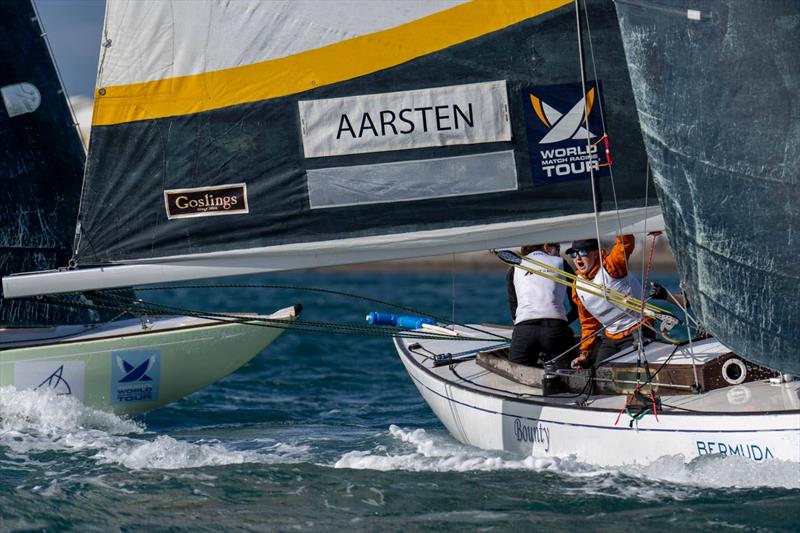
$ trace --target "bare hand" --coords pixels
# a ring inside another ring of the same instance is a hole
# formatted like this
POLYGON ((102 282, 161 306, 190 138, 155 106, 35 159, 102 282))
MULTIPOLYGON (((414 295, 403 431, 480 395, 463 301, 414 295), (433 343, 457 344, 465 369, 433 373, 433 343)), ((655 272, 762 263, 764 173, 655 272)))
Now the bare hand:
POLYGON ((577 358, 573 359, 571 363, 571 368, 576 369, 584 368, 589 359, 590 351, 582 350, 577 358))

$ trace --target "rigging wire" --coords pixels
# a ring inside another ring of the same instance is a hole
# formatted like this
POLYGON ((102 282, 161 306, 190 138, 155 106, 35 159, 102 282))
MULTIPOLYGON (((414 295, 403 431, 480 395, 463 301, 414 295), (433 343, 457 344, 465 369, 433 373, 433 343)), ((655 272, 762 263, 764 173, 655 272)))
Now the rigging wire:
MULTIPOLYGON (((588 13, 588 8, 584 1, 584 15, 589 43, 589 50, 595 82, 598 80, 597 69, 593 48, 590 19, 588 13)), ((645 257, 643 253, 642 262, 642 293, 640 299, 642 303, 639 319, 642 324, 646 320, 644 314, 646 282, 649 271, 649 266, 645 270, 645 257)), ((644 234, 647 235, 647 227, 650 166, 648 161, 646 168, 644 218, 644 234)), ((621 220, 613 175, 613 170, 609 167, 609 174, 611 183, 612 193, 618 224, 619 233, 622 233, 621 220)), ((579 51, 581 55, 581 72, 584 96, 586 92, 582 40, 579 18, 578 36, 579 44, 579 51)), ((639 354, 639 363, 643 358, 646 366, 647 362, 643 354, 643 331, 641 327, 634 333, 638 336, 639 354)), ((608 139, 601 98, 597 98, 600 112, 600 118, 603 135, 608 139)), ((588 110, 586 104, 584 106, 587 123, 587 143, 590 133, 588 126, 588 110)), ((593 166, 589 166, 592 175, 593 195, 595 191, 594 184, 593 166)), ((579 15, 579 0, 575 0, 576 10, 576 16, 579 15)), ((599 229, 598 227, 598 248, 600 248, 599 229)), ((652 264, 652 249, 651 247, 650 264, 652 264)), ((599 217, 595 206, 595 218, 599 217)), ((653 247, 656 245, 654 237, 653 247)), ((639 376, 637 371, 637 382, 639 376)))
POLYGON ((87 149, 85 141, 80 131, 80 125, 77 119, 77 114, 75 113, 73 105, 69 98, 69 94, 67 93, 63 78, 51 46, 48 35, 43 23, 38 9, 35 2, 31 2, 37 22, 41 31, 40 37, 44 40, 47 49, 52 63, 56 72, 57 78, 59 82, 61 92, 64 96, 73 122, 73 126, 76 130, 85 153, 87 149))
POLYGON ((456 324, 456 263, 455 254, 451 254, 452 261, 451 268, 452 279, 451 294, 451 324, 456 324))
MULTIPOLYGON (((48 303, 52 303, 98 310, 115 310, 135 316, 152 316, 170 314, 222 321, 236 321, 250 325, 291 329, 295 331, 378 337, 390 337, 424 339, 442 339, 462 341, 508 341, 508 338, 494 332, 464 324, 452 324, 481 335, 454 336, 432 331, 411 331, 393 327, 315 321, 272 319, 265 317, 244 316, 240 314, 210 312, 149 302, 139 299, 132 302, 126 290, 111 289, 100 293, 107 299, 109 305, 98 303, 80 303, 59 299, 70 296, 56 297, 52 296, 43 298, 48 303)), ((355 294, 331 289, 281 285, 227 284, 225 285, 191 285, 164 287, 148 287, 136 289, 143 292, 182 289, 248 288, 271 289, 284 289, 325 293, 356 299, 399 309, 424 316, 445 324, 447 320, 406 306, 355 294)))
MULTIPOLYGON (((589 112, 586 100, 586 81, 584 51, 582 39, 582 27, 580 13, 580 0, 575 0, 575 7, 579 62, 581 80, 582 94, 584 103, 583 108, 584 122, 586 133, 587 155, 591 154, 591 147, 592 147, 590 135, 589 112)), ((598 255, 600 255, 601 245, 601 241, 599 225, 599 216, 594 166, 590 160, 588 166, 589 170, 592 195, 592 200, 597 243, 598 247, 598 255)), ((604 296, 606 300, 607 298, 605 287, 606 283, 604 283, 604 296)), ((600 259, 602 262, 602 255, 600 259)))
MULTIPOLYGON (((539 270, 529 268, 520 264, 513 264, 513 266, 521 269, 527 272, 538 275, 555 282, 571 287, 576 281, 580 281, 584 286, 580 290, 591 294, 598 295, 589 289, 601 290, 601 285, 585 279, 580 278, 576 275, 526 256, 519 256, 513 253, 519 260, 529 262, 542 269, 551 272, 552 274, 539 270)), ((667 309, 663 309, 648 302, 649 298, 645 300, 640 300, 631 295, 627 295, 619 291, 607 288, 607 292, 611 295, 612 298, 618 300, 618 304, 629 307, 632 311, 634 306, 638 309, 642 304, 647 310, 660 313, 671 314, 667 309)), ((504 253, 511 254, 509 251, 504 253)))
MULTIPOLYGON (((322 333, 336 335, 376 337, 390 337, 437 340, 465 340, 496 341, 495 338, 458 337, 422 331, 411 331, 383 326, 364 326, 352 324, 329 322, 316 322, 287 319, 276 319, 263 316, 251 316, 236 314, 204 312, 178 307, 162 305, 139 300, 136 316, 154 316, 174 315, 205 319, 228 323, 233 322, 251 326, 277 328, 309 333, 322 333)), ((109 306, 82 304, 82 306, 94 309, 114 309, 117 307, 109 306)))
MULTIPOLYGON (((592 68, 595 81, 599 80, 593 47, 593 41, 591 31, 591 26, 588 12, 588 8, 584 3, 584 15, 588 40, 589 53, 591 60, 592 68)), ((613 173, 613 165, 609 165, 608 167, 613 200, 618 224, 618 230, 621 235, 622 232, 621 219, 618 202, 613 173)), ((603 135, 607 143, 609 138, 607 132, 602 98, 597 97, 597 101, 600 111, 600 118, 603 135)))

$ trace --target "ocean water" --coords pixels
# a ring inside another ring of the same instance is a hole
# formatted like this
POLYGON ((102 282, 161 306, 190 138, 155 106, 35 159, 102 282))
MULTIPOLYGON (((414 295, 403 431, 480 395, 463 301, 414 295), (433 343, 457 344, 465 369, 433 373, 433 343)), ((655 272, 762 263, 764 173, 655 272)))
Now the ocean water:
MULTIPOLYGON (((249 364, 222 381, 179 402, 133 420, 89 409, 67 397, 0 387, 0 531, 231 530, 260 531, 422 531, 633 530, 640 529, 800 531, 800 466, 777 462, 755 463, 739 457, 704 456, 686 465, 681 457, 664 457, 650 465, 610 469, 583 464, 579 459, 541 460, 466 447, 450 437, 420 397, 395 354, 390 339, 287 332, 249 364)), ((455 306, 451 273, 291 273, 242 279, 235 282, 312 286, 356 293, 449 317, 454 309, 458 322, 505 322, 509 320, 502 273, 460 273, 455 276, 455 306)), ((145 297, 178 306, 214 310, 267 312, 297 302, 303 303, 305 320, 360 323, 369 310, 389 310, 357 300, 297 290, 226 289, 201 290, 173 289, 145 297)), ((674 276, 652 276, 674 289, 674 276)))

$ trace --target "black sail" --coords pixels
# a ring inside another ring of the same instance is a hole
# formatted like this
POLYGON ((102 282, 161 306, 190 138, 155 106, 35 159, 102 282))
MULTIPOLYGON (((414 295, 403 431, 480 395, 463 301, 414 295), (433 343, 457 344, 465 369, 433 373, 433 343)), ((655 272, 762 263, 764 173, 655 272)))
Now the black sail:
MULTIPOLYGON (((594 208, 588 173, 577 179, 539 179, 533 174, 527 121, 538 121, 525 88, 544 88, 543 95, 565 93, 562 84, 580 88, 581 77, 574 4, 565 0, 541 2, 469 2, 452 10, 489 9, 490 17, 504 10, 530 9, 531 15, 417 54, 359 71, 359 62, 379 64, 375 48, 386 44, 387 55, 418 46, 481 21, 446 11, 332 44, 314 44, 297 53, 251 64, 242 59, 231 68, 180 75, 180 65, 171 66, 172 79, 160 71, 140 79, 138 58, 149 50, 127 48, 154 23, 177 28, 172 57, 179 57, 181 20, 174 13, 149 13, 140 23, 131 15, 137 3, 110 2, 82 212, 78 265, 121 263, 253 249, 316 243, 592 213, 594 208), (403 112, 402 107, 374 107, 371 118, 358 114, 334 117, 338 142, 369 136, 382 138, 385 146, 331 153, 307 147, 302 103, 363 96, 400 98, 415 91, 432 92, 442 90, 441 110, 403 112), (401 146, 402 136, 415 127, 454 129, 469 123, 471 108, 447 101, 450 88, 502 82, 510 118, 510 139, 401 146), (237 199, 237 208, 211 217, 203 205, 226 196, 237 199), (125 10, 125 27, 114 25, 116 9, 125 10), (293 86, 272 97, 269 83, 293 86), (130 73, 122 70, 116 57, 130 58, 130 73), (493 182, 499 169, 512 175, 506 182, 493 182), (304 54, 320 54, 303 72, 304 54), (296 78, 288 81, 279 67, 282 61, 296 78), (323 74, 354 71, 326 81, 323 74), (442 26, 433 29, 430 20, 441 20, 442 26), (329 58, 325 50, 342 47, 329 58), (252 69, 255 81, 243 80, 252 69), (176 17, 166 25, 160 17, 176 17), (371 40, 359 49, 360 40, 371 40)), ((599 83, 603 95, 595 98, 595 111, 602 109, 613 155, 616 205, 607 169, 597 177, 601 212, 645 206, 645 158, 611 1, 588 1, 590 28, 584 30, 584 41, 592 44, 596 65, 586 64, 590 88, 599 83)), ((276 4, 265 3, 241 20, 239 40, 246 41, 248 28, 258 16, 267 24, 308 29, 302 3, 277 12, 276 4)), ((240 16, 236 4, 213 3, 211 22, 224 25, 240 16)), ((359 4, 381 18, 394 10, 390 1, 359 4)), ((266 30, 240 45, 247 50, 263 46, 267 55, 272 44, 262 44, 266 30)), ((222 55, 220 47, 205 44, 195 54, 222 55)), ((597 114, 589 128, 597 141, 603 128, 597 114)), ((336 2, 322 2, 314 8, 336 15, 336 2)), ((318 250, 319 263, 297 266, 317 266, 328 262, 318 250)), ((545 105, 557 106, 548 96, 541 97, 545 105)), ((581 98, 563 96, 573 106, 581 98)), ((482 241, 472 249, 487 248, 482 241)))
MULTIPOLYGON (((50 269, 66 265, 71 256, 84 164, 85 155, 34 8, 28 0, 0 2, 0 140, 0 228, 0 271, 4 274, 50 269)), ((49 324, 87 321, 91 316, 82 309, 47 305, 28 300, 0 300, 0 324, 11 325, 49 324)))
POLYGON ((749 360, 786 372, 800 374, 800 305, 797 298, 800 281, 800 259, 797 251, 800 226, 800 170, 800 3, 793 0, 746 1, 718 0, 698 2, 641 0, 617 0, 616 6, 641 125, 670 240, 691 303, 704 325, 729 347, 749 360))

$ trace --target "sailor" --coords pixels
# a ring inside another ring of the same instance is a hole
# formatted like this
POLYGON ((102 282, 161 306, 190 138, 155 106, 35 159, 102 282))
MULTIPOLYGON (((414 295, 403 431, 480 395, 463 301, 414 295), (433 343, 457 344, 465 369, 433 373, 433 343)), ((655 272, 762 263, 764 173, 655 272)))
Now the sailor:
MULTIPOLYGON (((509 360, 516 363, 532 366, 538 362, 542 363, 567 351, 575 344, 574 334, 567 324, 577 318, 577 311, 567 297, 565 285, 527 271, 511 267, 507 274, 507 281, 509 304, 514 325, 509 360), (568 314, 565 303, 570 304, 568 314)), ((554 269, 573 271, 560 256, 560 245, 556 243, 547 244, 522 246, 521 255, 548 265, 554 269)), ((552 276, 554 271, 528 263, 527 267, 542 271, 552 276)), ((560 358, 555 365, 564 367, 572 358, 566 356, 560 358)))
POLYGON ((610 252, 599 250, 597 240, 593 239, 574 241, 566 253, 574 262, 578 278, 570 296, 577 306, 581 325, 581 340, 578 356, 571 363, 572 368, 585 368, 601 362, 624 349, 632 347, 639 337, 639 331, 647 338, 654 338, 651 321, 647 319, 643 322, 640 314, 613 304, 603 295, 603 291, 580 280, 589 280, 596 286, 603 286, 613 291, 638 298, 642 297, 641 284, 628 270, 627 261, 635 246, 635 238, 631 235, 618 235, 615 243, 610 252))

